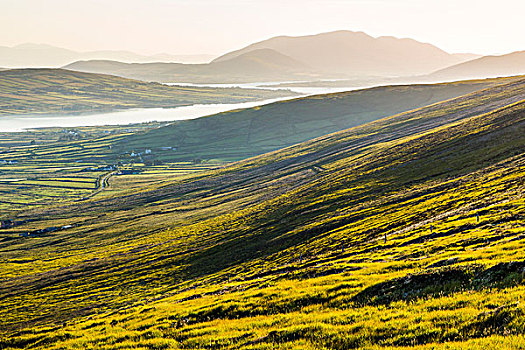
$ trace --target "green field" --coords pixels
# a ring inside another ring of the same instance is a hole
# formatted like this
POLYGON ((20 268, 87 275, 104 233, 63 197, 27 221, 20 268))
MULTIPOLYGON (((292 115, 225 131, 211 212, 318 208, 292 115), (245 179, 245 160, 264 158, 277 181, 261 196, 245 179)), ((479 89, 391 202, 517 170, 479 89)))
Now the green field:
POLYGON ((121 125, 70 127, 64 128, 56 127, 28 129, 23 132, 4 132, 0 131, 0 160, 3 153, 12 149, 25 147, 30 149, 51 143, 53 147, 57 145, 57 142, 78 141, 92 140, 111 135, 126 134, 142 132, 148 129, 166 126, 170 122, 157 122, 153 121, 144 123, 121 125))
POLYGON ((199 104, 222 103, 235 103, 270 99, 296 95, 288 90, 280 90, 276 91, 256 89, 192 87, 171 86, 128 79, 107 75, 76 72, 60 69, 13 69, 0 72, 0 115, 25 114, 52 114, 93 113, 134 108, 167 108, 199 104))
POLYGON ((142 163, 124 164, 113 169, 106 169, 98 163, 93 161, 80 162, 71 164, 70 159, 62 158, 51 154, 47 160, 27 161, 10 165, 0 165, 0 193, 2 197, 0 204, 0 209, 4 218, 9 218, 17 212, 29 210, 27 208, 46 206, 59 203, 68 203, 102 195, 102 192, 109 192, 133 189, 146 184, 156 184, 187 176, 194 173, 217 168, 224 163, 210 161, 198 164, 194 164, 190 162, 172 163, 152 166, 142 163), (123 176, 118 175, 119 170, 136 172, 137 173, 123 176))
MULTIPOLYGON (((0 252, 1 348, 82 349, 408 349, 525 349, 525 307, 520 303, 525 291, 525 157, 525 79, 508 80, 469 94, 415 109, 222 167, 217 163, 192 162, 144 167, 141 175, 120 176, 114 186, 88 200, 35 206, 8 217, 21 224, 1 231, 0 252), (20 237, 19 233, 52 227, 69 227, 55 232, 20 237)), ((110 135, 104 138, 44 145, 34 149, 35 159, 97 159, 96 149, 128 139, 133 142, 157 130, 139 134, 110 135)), ((16 147, 4 156, 26 162, 28 150, 16 147)), ((76 179, 71 173, 59 179, 76 179)))
POLYGON ((157 122, 123 127, 86 127, 63 129, 42 129, 21 133, 4 133, 0 135, 5 141, 4 147, 0 154, 0 193, 2 197, 0 208, 2 217, 10 217, 13 213, 26 210, 30 207, 43 206, 60 202, 68 202, 100 195, 102 191, 131 188, 147 183, 155 183, 222 166, 225 162, 211 159, 197 162, 172 162, 153 165, 147 156, 141 157, 107 157, 114 142, 146 129, 159 127, 157 122), (110 176, 106 187, 101 185, 105 177, 120 170, 137 171, 137 175, 110 176), (78 140, 66 141, 59 139, 63 135, 67 135, 74 130, 75 134, 82 136, 78 140), (38 136, 35 146, 27 142, 38 136))

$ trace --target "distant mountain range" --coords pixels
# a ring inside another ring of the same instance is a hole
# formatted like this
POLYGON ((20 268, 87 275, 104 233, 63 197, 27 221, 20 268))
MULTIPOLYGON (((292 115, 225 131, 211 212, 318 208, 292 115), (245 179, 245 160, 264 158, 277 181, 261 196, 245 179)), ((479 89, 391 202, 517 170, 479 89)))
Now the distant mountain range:
POLYGON ((64 68, 87 72, 113 74, 130 78, 166 82, 217 83, 298 80, 312 80, 321 79, 406 76, 428 74, 440 69, 460 63, 480 56, 468 54, 450 54, 432 45, 409 39, 400 39, 392 37, 383 37, 375 38, 361 32, 338 31, 315 35, 295 37, 280 36, 256 43, 242 49, 224 55, 207 64, 190 65, 153 63, 149 64, 124 64, 106 61, 76 62, 64 68))
POLYGON ((127 62, 169 62, 192 63, 203 63, 211 61, 215 56, 211 55, 172 55, 163 53, 151 56, 142 55, 127 51, 110 51, 112 50, 100 51, 80 52, 43 44, 24 44, 11 47, 0 46, 0 67, 20 68, 35 67, 60 67, 71 63, 80 60, 106 59, 127 62))
POLYGON ((519 51, 508 54, 499 56, 486 56, 446 68, 438 71, 430 75, 429 77, 436 80, 454 80, 461 79, 484 78, 507 76, 518 75, 525 74, 525 51, 519 51))
POLYGON ((404 38, 382 37, 375 38, 362 32, 337 31, 321 34, 295 37, 281 36, 255 43, 241 49, 227 53, 215 59, 208 55, 184 56, 167 55, 143 56, 124 51, 98 51, 81 53, 45 45, 26 44, 10 48, 0 47, 0 67, 25 66, 57 66, 76 71, 108 74, 145 81, 199 83, 235 83, 289 81, 308 81, 337 79, 360 81, 372 80, 382 83, 416 81, 443 81, 516 75, 525 74, 525 51, 499 56, 482 56, 466 53, 450 54, 430 44, 404 38))
POLYGON ((150 81, 165 82, 217 83, 265 81, 298 80, 308 80, 321 78, 323 75, 299 61, 270 49, 259 49, 247 52, 228 60, 224 60, 205 64, 154 63, 125 63, 105 60, 79 61, 66 66, 63 68, 83 72, 111 74, 128 78, 150 81))
POLYGON ((412 39, 401 39, 393 37, 381 37, 375 38, 362 32, 341 31, 296 37, 284 36, 276 37, 250 45, 242 49, 228 53, 215 59, 213 62, 222 62, 257 49, 272 49, 303 63, 320 72, 340 74, 351 76, 401 76, 422 74, 427 73, 471 59, 479 56, 467 54, 450 54, 430 44, 422 43, 412 39))

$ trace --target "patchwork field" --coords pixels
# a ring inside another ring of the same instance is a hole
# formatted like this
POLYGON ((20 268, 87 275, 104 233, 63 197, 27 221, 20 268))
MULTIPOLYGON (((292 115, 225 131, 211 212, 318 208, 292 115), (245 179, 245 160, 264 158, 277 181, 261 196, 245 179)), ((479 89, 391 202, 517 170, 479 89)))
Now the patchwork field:
POLYGON ((164 163, 155 159, 155 166, 147 155, 136 157, 108 157, 106 153, 111 152, 113 143, 130 135, 166 125, 166 123, 149 123, 120 126, 83 127, 71 128, 52 128, 36 129, 21 133, 0 133, 0 192, 2 196, 0 207, 3 216, 35 206, 47 205, 51 203, 75 201, 100 196, 102 192, 134 188, 142 184, 161 182, 198 171, 216 168, 225 163, 209 159, 196 163, 192 161, 186 162, 164 163), (125 176, 117 176, 123 170, 125 176))

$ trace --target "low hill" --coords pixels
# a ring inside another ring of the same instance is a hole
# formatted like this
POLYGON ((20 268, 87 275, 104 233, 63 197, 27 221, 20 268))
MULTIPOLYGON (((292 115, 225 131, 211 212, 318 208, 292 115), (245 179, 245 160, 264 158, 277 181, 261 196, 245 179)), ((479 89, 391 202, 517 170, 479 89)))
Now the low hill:
POLYGON ((151 81, 170 82, 217 83, 263 81, 276 81, 293 79, 298 80, 310 79, 321 76, 305 64, 271 49, 261 49, 245 53, 229 60, 207 64, 148 63, 142 64, 129 64, 112 61, 83 61, 75 62, 64 67, 71 70, 95 73, 111 74, 129 78, 151 81))
POLYGON ((524 340, 525 308, 520 302, 525 290, 524 216, 525 80, 520 79, 389 117, 205 173, 147 186, 138 186, 87 201, 30 209, 11 218, 20 225, 2 231, 0 290, 3 348, 175 348, 283 348, 287 349, 412 348, 517 348, 524 340), (22 237, 19 233, 51 227, 62 229, 22 237))
POLYGON ((172 147, 173 151, 161 152, 158 156, 167 161, 185 161, 199 158, 208 159, 237 160, 279 149, 333 132, 356 126, 394 114, 414 109, 476 91, 504 81, 504 80, 467 81, 445 84, 387 86, 348 92, 314 96, 278 102, 259 107, 233 111, 196 119, 176 122, 169 126, 134 135, 114 145, 113 151, 128 155, 132 150, 157 149, 172 147))
POLYGON ((255 89, 217 88, 203 88, 168 86, 156 83, 149 83, 107 75, 76 72, 60 69, 18 69, 0 71, 0 115, 15 114, 93 112, 132 108, 173 107, 195 104, 218 103, 233 103, 275 98, 295 95, 289 91, 285 90, 275 91, 255 89))
POLYGON ((313 70, 311 68, 299 61, 271 49, 257 49, 238 56, 234 59, 213 63, 206 66, 206 74, 212 74, 218 72, 225 74, 237 75, 242 74, 250 77, 265 76, 271 79, 281 79, 286 77, 290 74, 297 74, 306 73, 313 70))
MULTIPOLYGON (((126 164, 141 159, 129 156, 149 150, 147 158, 164 162, 213 161, 228 162, 242 159, 272 151, 343 129, 364 124, 389 115, 414 109, 520 78, 515 77, 439 84, 388 86, 331 94, 297 98, 246 109, 240 109, 200 118, 173 122, 168 126, 154 128, 146 132, 139 132, 123 137, 97 142, 86 140, 77 151, 68 151, 67 156, 71 161, 78 157, 87 160, 109 164, 120 161, 126 164), (106 146, 111 143, 111 149, 106 146)), ((61 152, 57 145, 41 146, 34 155, 43 161, 40 154, 45 155, 49 153, 61 152)), ((3 159, 16 160, 12 156, 4 155, 3 159)), ((69 145, 64 145, 64 150, 70 149, 69 145)))
POLYGON ((516 75, 525 74, 525 50, 504 55, 498 56, 486 56, 446 68, 438 71, 428 76, 433 79, 448 80, 485 78, 511 76, 516 75))
POLYGON ((215 59, 211 62, 219 62, 229 60, 251 51, 261 49, 272 49, 303 63, 321 72, 337 73, 349 76, 398 76, 424 74, 462 62, 472 57, 467 55, 452 55, 430 44, 423 43, 410 39, 401 39, 393 37, 382 37, 374 38, 362 32, 342 31, 295 37, 285 36, 274 37, 248 46, 242 49, 228 53, 215 59))
POLYGON ((0 65, 13 68, 55 68, 63 66, 79 60, 90 60, 99 59, 116 60, 126 62, 169 62, 192 63, 202 63, 211 61, 215 56, 209 55, 181 55, 159 54, 151 56, 142 55, 127 51, 103 50, 97 51, 79 52, 50 45, 26 43, 12 47, 0 47, 0 65))

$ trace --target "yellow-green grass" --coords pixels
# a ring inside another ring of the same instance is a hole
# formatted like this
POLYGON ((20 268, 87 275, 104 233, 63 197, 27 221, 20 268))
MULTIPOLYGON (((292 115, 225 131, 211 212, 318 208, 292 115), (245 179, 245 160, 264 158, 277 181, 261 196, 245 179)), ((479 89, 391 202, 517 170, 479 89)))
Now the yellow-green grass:
POLYGON ((2 257, 0 299, 4 308, 0 313, 4 348, 166 348, 331 349, 412 347, 431 348, 518 348, 524 344, 525 310, 519 299, 524 295, 525 194, 525 81, 520 81, 402 114, 217 169, 167 181, 152 182, 124 192, 116 192, 78 203, 35 208, 18 214, 15 219, 30 220, 17 229, 33 229, 70 224, 75 227, 40 237, 17 238, 13 230, 6 230, 6 239, 0 242, 2 257))

